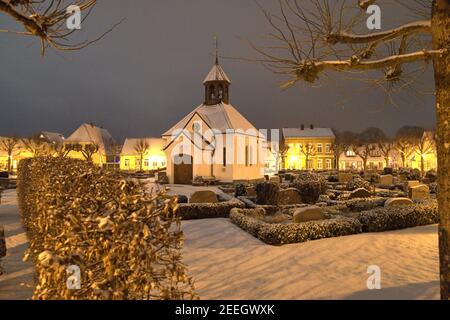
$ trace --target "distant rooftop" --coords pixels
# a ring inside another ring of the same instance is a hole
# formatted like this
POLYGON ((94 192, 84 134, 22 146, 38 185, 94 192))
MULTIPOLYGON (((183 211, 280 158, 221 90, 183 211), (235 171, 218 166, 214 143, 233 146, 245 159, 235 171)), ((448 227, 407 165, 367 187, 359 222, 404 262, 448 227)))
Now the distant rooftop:
POLYGON ((306 127, 306 125, 304 129, 300 128, 282 128, 283 136, 286 138, 335 138, 335 136, 331 128, 315 128, 311 129, 311 127, 306 127))

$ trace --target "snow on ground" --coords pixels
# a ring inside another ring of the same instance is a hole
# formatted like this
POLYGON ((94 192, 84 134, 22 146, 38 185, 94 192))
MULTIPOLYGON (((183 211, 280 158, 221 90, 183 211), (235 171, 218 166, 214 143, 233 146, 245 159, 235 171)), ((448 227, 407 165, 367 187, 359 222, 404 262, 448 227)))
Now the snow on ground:
POLYGON ((193 277, 201 299, 435 299, 439 299, 438 249, 437 226, 427 226, 391 232, 363 234, 338 238, 324 239, 301 244, 295 244, 278 247, 269 246, 261 242, 231 223, 228 219, 207 219, 201 220, 184 221, 182 225, 185 235, 184 262, 188 264, 189 271, 193 277), (366 283, 369 276, 366 269, 371 265, 377 265, 382 269, 381 290, 368 290, 366 283))
MULTIPOLYGON (((354 235, 345 237, 319 240, 301 244, 295 244, 278 247, 266 245, 234 225, 227 219, 207 219, 181 222, 185 235, 184 262, 188 264, 190 274, 194 277, 196 287, 202 299, 439 299, 439 287, 437 235, 437 226, 428 226, 391 232, 354 235), (366 286, 368 276, 366 272, 369 265, 377 265, 381 267, 382 277, 382 290, 369 291, 366 286)), ((8 255, 2 260, 7 273, 0 277, 0 299, 31 299, 33 288, 33 267, 28 263, 22 262, 23 253, 28 245, 25 233, 20 223, 15 191, 5 191, 0 208, 0 224, 4 225, 7 239, 8 255)), ((172 194, 184 194, 188 195, 197 190, 197 187, 170 186, 172 194)))
POLYGON ((150 180, 145 183, 149 191, 157 192, 159 190, 163 190, 165 187, 169 189, 168 194, 172 196, 179 195, 184 195, 189 198, 193 193, 197 191, 210 190, 218 194, 224 193, 216 186, 203 186, 181 185, 159 185, 150 180))
POLYGON ((24 252, 28 247, 28 242, 27 237, 20 221, 15 190, 6 190, 2 196, 2 201, 0 205, 0 225, 3 225, 5 229, 7 252, 7 256, 1 259, 5 274, 0 275, 0 300, 20 300, 31 299, 34 289, 34 285, 33 276, 34 270, 31 263, 22 261, 24 252))

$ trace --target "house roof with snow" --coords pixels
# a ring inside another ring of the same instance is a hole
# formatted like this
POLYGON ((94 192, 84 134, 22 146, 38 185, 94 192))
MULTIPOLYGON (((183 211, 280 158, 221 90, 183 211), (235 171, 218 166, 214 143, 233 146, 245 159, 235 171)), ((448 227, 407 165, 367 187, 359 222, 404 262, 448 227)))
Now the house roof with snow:
POLYGON ((241 130, 245 131, 250 130, 257 130, 251 123, 230 104, 221 103, 216 105, 208 105, 202 104, 196 108, 170 129, 163 134, 163 136, 171 136, 176 130, 191 129, 186 127, 194 116, 197 115, 205 122, 210 129, 216 129, 224 133, 228 130, 241 130))
POLYGON ((314 128, 307 127, 303 128, 283 128, 282 131, 284 138, 335 138, 335 136, 331 128, 314 128))
POLYGON ((114 154, 114 146, 116 143, 114 139, 111 135, 106 129, 96 126, 92 124, 82 124, 78 129, 69 136, 66 140, 67 143, 90 143, 95 144, 99 146, 101 151, 107 154, 114 154))
POLYGON ((64 142, 65 140, 65 139, 64 135, 60 134, 61 133, 43 131, 38 133, 38 137, 41 139, 45 139, 47 142, 51 143, 60 144, 64 142))
POLYGON ((163 139, 161 138, 127 138, 124 143, 121 153, 122 156, 137 156, 139 155, 137 151, 136 152, 136 147, 141 140, 146 142, 148 144, 148 148, 149 152, 154 153, 159 153, 162 155, 166 154, 163 151, 165 143, 163 139))
POLYGON ((212 68, 206 77, 203 82, 204 84, 208 82, 217 81, 225 81, 231 84, 230 78, 228 77, 221 66, 216 62, 216 63, 212 68))

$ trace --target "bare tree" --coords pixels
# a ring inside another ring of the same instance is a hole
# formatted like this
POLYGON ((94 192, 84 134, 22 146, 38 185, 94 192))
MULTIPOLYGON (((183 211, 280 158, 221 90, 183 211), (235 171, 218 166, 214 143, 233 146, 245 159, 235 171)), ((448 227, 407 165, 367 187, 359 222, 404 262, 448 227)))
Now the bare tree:
POLYGON ((74 43, 70 42, 71 37, 77 29, 67 29, 66 22, 71 16, 72 12, 68 11, 69 6, 77 6, 85 15, 82 22, 87 18, 96 4, 98 0, 74 0, 70 1, 62 0, 0 0, 0 13, 7 15, 16 21, 24 30, 18 30, 0 29, 0 32, 6 32, 20 35, 38 37, 41 42, 41 53, 44 54, 46 49, 50 47, 56 50, 65 51, 78 50, 86 47, 102 38, 116 26, 114 26, 95 39, 90 41, 85 41, 74 43))
POLYGON ((143 169, 143 159, 145 155, 150 147, 146 139, 139 139, 134 147, 135 150, 138 154, 140 158, 140 171, 144 170, 143 169))
POLYGON ((347 72, 366 72, 379 71, 383 72, 382 82, 395 85, 405 76, 405 66, 414 66, 422 62, 432 62, 434 67, 436 98, 437 132, 437 146, 439 175, 438 182, 440 191, 438 197, 440 217, 439 232, 441 284, 441 297, 446 300, 450 298, 450 134, 450 126, 448 122, 450 115, 450 27, 450 0, 434 0, 412 1, 397 0, 405 9, 405 13, 422 14, 422 19, 388 30, 363 34, 355 32, 362 15, 369 5, 385 3, 385 0, 312 0, 308 2, 296 0, 279 0, 280 8, 278 16, 262 9, 273 31, 268 37, 272 40, 270 46, 264 47, 252 45, 262 56, 260 61, 277 74, 285 75, 289 77, 283 86, 290 86, 299 81, 313 83, 319 80, 319 76, 326 76, 328 71, 347 72))
POLYGON ((392 139, 388 137, 385 136, 383 140, 382 138, 378 143, 378 148, 380 151, 383 157, 386 164, 386 167, 389 167, 390 157, 391 157, 391 153, 394 149, 394 144, 392 139))
POLYGON ((310 161, 311 157, 313 157, 318 153, 312 143, 307 143, 305 144, 300 146, 300 154, 303 154, 305 157, 305 166, 306 170, 311 170, 310 161))
POLYGON ((340 132, 336 130, 333 130, 335 134, 336 138, 336 139, 332 147, 333 149, 335 159, 336 163, 336 169, 340 170, 339 164, 341 155, 348 152, 354 144, 357 138, 357 134, 353 132, 348 131, 340 132))
POLYGON ((6 152, 8 157, 7 164, 7 171, 10 172, 12 171, 12 157, 14 152, 17 148, 19 144, 19 139, 14 137, 7 137, 9 138, 4 138, 0 140, 0 149, 6 152))
POLYGON ((433 152, 434 150, 434 140, 433 138, 428 136, 424 130, 420 138, 416 139, 416 142, 414 146, 414 151, 416 155, 420 158, 421 173, 422 177, 425 176, 425 156, 433 152))
POLYGON ((357 136, 357 137, 352 148, 356 155, 358 155, 363 161, 363 170, 366 171, 367 169, 367 164, 369 159, 378 148, 378 144, 382 141, 386 140, 386 137, 382 130, 378 128, 371 127, 365 130, 357 136))
POLYGON ((404 168, 408 167, 408 161, 414 154, 414 149, 417 144, 420 140, 423 135, 424 129, 420 127, 414 126, 404 126, 397 131, 394 141, 394 145, 395 149, 399 152, 402 160, 402 165, 404 168))
POLYGON ((93 157, 100 149, 99 145, 92 143, 88 143, 90 144, 86 144, 83 146, 75 146, 75 151, 79 150, 87 162, 93 162, 93 157))
POLYGON ((286 165, 286 157, 288 153, 289 149, 289 146, 284 143, 280 143, 278 153, 276 154, 277 158, 277 162, 279 163, 278 167, 278 171, 279 170, 285 169, 286 165))
POLYGON ((25 138, 27 139, 22 139, 23 145, 26 147, 24 148, 34 156, 32 157, 37 157, 51 154, 51 148, 49 144, 40 139, 36 138, 25 138))

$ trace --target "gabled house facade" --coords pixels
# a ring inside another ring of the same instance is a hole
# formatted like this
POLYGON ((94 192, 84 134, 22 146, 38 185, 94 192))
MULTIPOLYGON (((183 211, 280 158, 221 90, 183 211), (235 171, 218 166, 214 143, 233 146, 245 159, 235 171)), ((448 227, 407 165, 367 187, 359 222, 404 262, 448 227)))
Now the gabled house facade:
POLYGON ((166 154, 164 151, 164 140, 161 138, 127 138, 125 141, 120 154, 120 170, 127 171, 148 171, 159 170, 165 168, 167 164, 166 154))
MULTIPOLYGON (((83 124, 70 135, 65 141, 65 145, 79 145, 82 147, 89 145, 97 146, 98 150, 92 155, 92 162, 97 165, 101 166, 105 166, 109 164, 117 162, 117 145, 114 139, 108 131, 104 128, 99 127, 92 124, 87 124, 83 124)), ((67 156, 76 159, 86 160, 86 158, 81 151, 71 151, 67 156)))
POLYGON ((282 167, 286 170, 329 170, 334 168, 334 161, 333 144, 336 138, 333 132, 330 128, 317 128, 312 125, 307 128, 303 125, 299 128, 282 128, 282 134, 283 144, 286 149, 286 153, 283 157, 283 162, 282 167))

